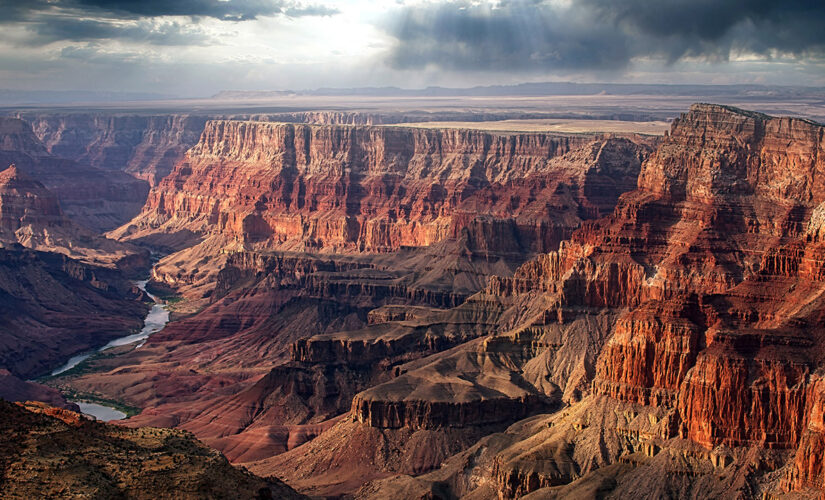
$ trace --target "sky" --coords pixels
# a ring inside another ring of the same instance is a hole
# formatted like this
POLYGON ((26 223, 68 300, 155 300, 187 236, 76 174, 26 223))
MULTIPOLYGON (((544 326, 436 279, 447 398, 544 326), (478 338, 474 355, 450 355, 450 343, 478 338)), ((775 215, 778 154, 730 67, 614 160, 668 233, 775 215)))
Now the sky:
POLYGON ((719 84, 750 83, 777 85, 825 86, 825 0, 813 0, 403 0, 0 0, 0 89, 31 90, 78 90, 148 92, 185 97, 207 96, 222 90, 289 90, 381 86, 416 88, 431 86, 459 87, 545 81, 719 84))

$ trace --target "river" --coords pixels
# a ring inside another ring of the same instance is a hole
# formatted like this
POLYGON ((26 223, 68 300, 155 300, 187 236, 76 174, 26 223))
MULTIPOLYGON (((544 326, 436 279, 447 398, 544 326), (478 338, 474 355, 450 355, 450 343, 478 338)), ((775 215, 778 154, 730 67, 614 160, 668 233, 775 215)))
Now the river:
MULTIPOLYGON (((169 312, 164 304, 158 301, 156 297, 146 291, 147 280, 133 282, 151 298, 155 301, 145 319, 144 326, 140 332, 112 340, 101 348, 71 357, 64 365, 54 370, 51 375, 56 376, 73 368, 96 353, 104 351, 110 348, 137 343, 136 349, 141 347, 149 336, 163 329, 169 320, 169 312)), ((83 413, 102 421, 117 420, 125 418, 126 414, 113 408, 94 403, 79 401, 71 401, 79 405, 83 413)))
POLYGON ((86 415, 91 416, 98 420, 103 421, 121 420, 125 418, 126 414, 116 409, 95 403, 91 403, 82 401, 70 401, 75 403, 79 406, 82 413, 86 415))

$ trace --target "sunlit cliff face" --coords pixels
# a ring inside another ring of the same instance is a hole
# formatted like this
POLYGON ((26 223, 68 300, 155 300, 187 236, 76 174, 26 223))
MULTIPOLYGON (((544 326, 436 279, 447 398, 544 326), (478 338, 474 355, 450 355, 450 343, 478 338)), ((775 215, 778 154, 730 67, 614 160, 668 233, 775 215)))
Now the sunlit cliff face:
POLYGON ((744 7, 735 2, 668 0, 651 9, 638 0, 607 2, 603 0, 403 0, 379 2, 360 0, 191 0, 184 2, 157 2, 82 0, 8 0, 0 8, 0 88, 65 90, 76 89, 144 91, 187 96, 208 95, 223 89, 291 89, 364 86, 456 86, 553 80, 676 83, 751 83, 821 85, 825 82, 825 14, 816 2, 754 2, 744 7))

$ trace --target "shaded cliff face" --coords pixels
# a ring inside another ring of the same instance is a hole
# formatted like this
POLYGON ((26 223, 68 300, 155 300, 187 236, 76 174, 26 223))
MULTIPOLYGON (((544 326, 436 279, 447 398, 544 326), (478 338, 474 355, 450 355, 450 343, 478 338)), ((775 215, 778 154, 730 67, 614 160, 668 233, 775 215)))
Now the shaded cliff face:
POLYGON ((36 401, 43 402, 52 406, 63 408, 74 411, 80 412, 78 405, 68 402, 60 392, 54 389, 38 383, 30 381, 25 381, 12 375, 10 371, 4 368, 0 370, 0 398, 9 402, 17 402, 36 401))
POLYGON ((206 121, 206 117, 183 115, 133 115, 66 113, 62 114, 21 114, 22 118, 30 122, 35 133, 50 154, 104 170, 121 170, 155 185, 160 179, 167 175, 188 149, 196 143, 206 121))
POLYGON ((101 237, 76 224, 64 214, 55 196, 40 183, 20 171, 14 164, 0 172, 0 242, 5 246, 21 245, 35 250, 58 253, 89 264, 120 269, 127 272, 135 272, 148 266, 148 253, 129 245, 101 237))
POLYGON ((78 413, 37 403, 18 405, 0 401, 0 427, 2 431, 0 461, 3 465, 0 493, 5 498, 58 497, 67 495, 139 498, 217 498, 294 499, 305 498, 275 478, 263 479, 230 465, 221 454, 210 449, 185 432, 166 429, 130 429, 89 420, 78 413))
POLYGON ((148 307, 139 300, 143 294, 117 271, 83 263, 58 254, 10 248, 0 249, 0 315, 2 322, 0 329, 0 366, 23 379, 44 375, 60 365, 72 355, 92 349, 140 327, 148 307))
POLYGON ((57 196, 62 208, 75 222, 94 230, 107 230, 117 226, 137 214, 146 198, 149 187, 147 183, 122 172, 106 170, 53 155, 48 151, 46 147, 34 134, 29 124, 19 119, 0 117, 0 162, 4 167, 14 163, 20 171, 40 182, 57 196))
POLYGON ((4 117, 0 119, 0 139, 0 151, 12 151, 24 153, 33 156, 44 156, 48 154, 45 147, 32 133, 30 125, 25 120, 4 117))

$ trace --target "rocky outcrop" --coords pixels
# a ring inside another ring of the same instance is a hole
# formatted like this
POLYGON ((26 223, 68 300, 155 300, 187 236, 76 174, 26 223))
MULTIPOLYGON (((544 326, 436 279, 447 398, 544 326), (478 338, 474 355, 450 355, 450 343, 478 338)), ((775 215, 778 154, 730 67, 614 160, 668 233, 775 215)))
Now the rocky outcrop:
MULTIPOLYGON (((482 259, 524 260, 525 254, 553 249, 584 220, 611 211, 620 193, 634 185, 639 166, 650 148, 626 138, 535 134, 500 134, 462 130, 436 130, 349 126, 325 126, 233 121, 209 121, 199 141, 166 179, 153 188, 142 214, 109 235, 118 239, 145 243, 181 253, 167 257, 156 265, 154 278, 181 289, 190 296, 209 294, 215 278, 204 264, 195 269, 186 263, 212 261, 219 270, 225 255, 240 251, 295 251, 307 253, 383 253, 407 250, 458 239, 470 253, 482 259)), ((422 291, 388 288, 381 292, 418 301, 431 299, 414 295, 422 291)), ((432 297, 441 307, 459 304, 463 296, 432 297)), ((327 293, 352 293, 346 288, 329 289, 327 293)))
POLYGON ((434 401, 430 399, 422 399, 407 401, 384 401, 367 399, 368 395, 357 395, 353 401, 353 413, 358 422, 374 427, 394 429, 405 427, 413 430, 490 425, 519 420, 532 414, 552 410, 554 406, 552 401, 537 395, 527 395, 518 397, 506 396, 494 399, 478 399, 466 402, 444 401, 434 401))
POLYGON ((278 498, 292 499, 305 498, 275 478, 262 479, 244 470, 233 467, 220 453, 210 449, 185 432, 166 429, 132 429, 91 421, 75 412, 33 403, 18 405, 0 401, 0 462, 4 464, 0 493, 4 498, 47 497, 60 497, 68 495, 143 498, 157 498, 158 494, 176 498, 230 497, 263 499, 278 498))

